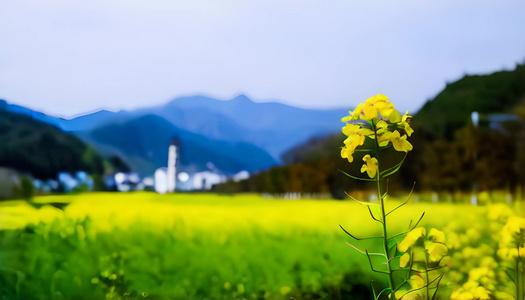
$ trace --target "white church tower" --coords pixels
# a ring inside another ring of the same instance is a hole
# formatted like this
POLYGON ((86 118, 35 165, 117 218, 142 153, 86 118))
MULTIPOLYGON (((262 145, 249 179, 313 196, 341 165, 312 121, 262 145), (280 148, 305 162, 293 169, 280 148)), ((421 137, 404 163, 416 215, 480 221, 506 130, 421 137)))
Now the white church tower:
POLYGON ((169 193, 173 193, 175 191, 176 187, 176 176, 177 158, 180 146, 178 140, 174 140, 169 147, 168 163, 167 174, 167 190, 169 193))

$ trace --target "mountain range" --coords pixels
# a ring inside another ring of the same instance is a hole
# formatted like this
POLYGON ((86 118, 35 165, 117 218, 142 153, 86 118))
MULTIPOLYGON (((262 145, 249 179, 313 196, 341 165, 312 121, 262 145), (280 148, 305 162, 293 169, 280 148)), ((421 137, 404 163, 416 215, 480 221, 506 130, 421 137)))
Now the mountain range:
MULTIPOLYGON (((255 103, 243 94, 226 101, 204 96, 181 97, 161 105, 127 111, 112 112, 104 110, 71 119, 56 118, 0 100, 0 109, 30 116, 34 119, 53 125, 64 131, 77 136, 105 157, 118 157, 129 165, 131 169, 145 175, 167 163, 167 149, 172 140, 178 139, 181 144, 181 169, 192 172, 214 168, 230 175, 245 169, 251 172, 263 170, 282 163, 293 163, 325 156, 329 151, 336 158, 340 133, 326 140, 324 138, 339 132, 341 127, 340 118, 347 114, 347 109, 322 110, 304 109, 273 102, 255 103)), ((492 113, 510 113, 524 103, 525 88, 525 66, 519 64, 514 71, 504 71, 482 76, 470 75, 450 84, 432 100, 427 102, 414 117, 414 125, 418 133, 415 139, 423 139, 427 142, 439 139, 453 140, 456 131, 467 124, 472 111, 479 111, 482 120, 492 113)))
POLYGON ((106 156, 118 155, 136 171, 143 174, 148 174, 158 167, 167 165, 167 148, 173 139, 179 139, 181 146, 181 163, 184 170, 193 171, 208 169, 211 163, 219 170, 225 173, 233 173, 243 170, 254 171, 263 170, 280 163, 282 154, 291 148, 313 137, 325 136, 340 130, 340 118, 347 113, 347 109, 319 110, 298 108, 275 102, 255 103, 243 94, 227 101, 201 96, 184 97, 175 99, 166 104, 129 111, 112 112, 103 110, 71 119, 56 118, 19 106, 0 101, 0 107, 9 111, 32 116, 35 119, 48 123, 77 136, 106 156))
POLYGON ((60 127, 66 131, 89 131, 103 124, 114 122, 120 122, 150 114, 162 117, 174 125, 182 129, 211 138, 228 141, 251 143, 269 152, 275 160, 280 161, 282 153, 299 143, 313 136, 330 134, 340 129, 340 119, 347 111, 346 109, 322 110, 302 109, 275 102, 259 103, 254 102, 244 95, 240 95, 228 101, 223 101, 203 96, 195 96, 178 98, 164 105, 130 111, 111 112, 107 111, 101 111, 69 120, 59 119, 60 127))

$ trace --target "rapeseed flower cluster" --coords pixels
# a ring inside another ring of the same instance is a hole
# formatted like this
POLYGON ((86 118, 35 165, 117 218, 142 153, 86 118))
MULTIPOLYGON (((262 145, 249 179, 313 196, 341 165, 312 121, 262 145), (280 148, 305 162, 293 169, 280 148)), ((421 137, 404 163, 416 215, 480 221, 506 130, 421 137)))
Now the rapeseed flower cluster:
POLYGON ((525 258, 525 218, 520 218, 516 216, 511 216, 501 231, 501 237, 499 245, 498 255, 504 259, 521 258, 525 258))
POLYGON ((404 300, 409 299, 430 299, 437 291, 440 282, 444 274, 443 272, 449 261, 448 250, 446 243, 445 233, 432 227, 428 232, 424 227, 418 227, 407 233, 402 241, 397 246, 398 251, 404 253, 399 260, 399 264, 401 268, 408 268, 411 275, 407 281, 410 287, 408 290, 400 290, 396 292, 396 297, 404 300))
POLYGON ((445 230, 451 258, 450 268, 444 279, 444 284, 455 287, 449 299, 486 299, 507 300, 522 299, 524 269, 522 263, 518 263, 523 257, 519 245, 524 246, 523 235, 525 227, 525 219, 513 215, 516 213, 507 205, 501 204, 491 205, 487 207, 486 221, 482 221, 478 218, 467 216, 463 219, 450 222, 445 230))
POLYGON ((468 273, 468 279, 462 286, 454 290, 451 295, 451 299, 459 300, 468 299, 487 300, 491 299, 504 300, 512 300, 516 299, 512 295, 512 290, 502 285, 502 282, 508 282, 508 279, 504 273, 498 271, 498 262, 490 256, 486 256, 481 259, 480 266, 469 270, 468 273))
MULTIPOLYGON (((358 105, 354 111, 349 111, 350 115, 342 118, 341 121, 347 123, 341 130, 347 137, 344 141, 344 146, 341 150, 341 157, 346 159, 351 163, 357 147, 362 146, 367 138, 371 139, 376 141, 379 147, 386 147, 393 146, 396 151, 405 152, 411 151, 413 147, 407 139, 414 132, 410 125, 411 116, 407 113, 403 116, 397 111, 392 103, 388 102, 389 98, 380 94, 366 100, 365 102, 358 105)), ((365 163, 361 170, 362 173, 366 172, 370 178, 374 178, 377 174, 377 167, 378 163, 377 158, 368 154, 362 159, 365 163)))
MULTIPOLYGON (((398 250, 405 253, 400 259, 400 266, 405 267, 411 259, 411 256, 408 252, 410 248, 413 252, 412 257, 415 258, 420 257, 425 262, 434 263, 439 262, 447 255, 448 249, 445 243, 445 235, 442 231, 432 228, 426 235, 426 229, 423 227, 418 227, 407 233, 405 237, 398 245, 398 250), (420 254, 425 254, 424 256, 420 254)), ((419 261, 414 259, 414 262, 421 262, 419 261)))

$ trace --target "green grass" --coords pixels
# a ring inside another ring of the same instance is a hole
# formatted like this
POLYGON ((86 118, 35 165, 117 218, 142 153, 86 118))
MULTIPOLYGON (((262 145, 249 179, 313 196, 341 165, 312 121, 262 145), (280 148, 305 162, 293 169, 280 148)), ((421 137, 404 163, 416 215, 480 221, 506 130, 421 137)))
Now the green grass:
MULTIPOLYGON (((147 297, 153 299, 290 299, 310 299, 369 298, 369 287, 372 276, 366 258, 346 245, 345 241, 352 242, 339 227, 339 223, 358 234, 373 234, 381 229, 370 218, 365 207, 350 201, 288 201, 263 199, 255 195, 224 196, 209 194, 187 194, 159 195, 152 193, 90 193, 75 195, 36 197, 34 206, 22 201, 3 202, 0 209, 0 296, 6 299, 131 299, 147 297), (69 203, 63 211, 45 203, 69 203)), ((451 220, 485 218, 487 207, 445 204, 411 204, 394 215, 392 233, 405 230, 411 218, 416 219, 421 212, 426 211, 424 225, 442 228, 451 220), (471 217, 462 216, 466 210, 471 217)), ((372 244, 356 244, 361 247, 374 248, 372 244)))

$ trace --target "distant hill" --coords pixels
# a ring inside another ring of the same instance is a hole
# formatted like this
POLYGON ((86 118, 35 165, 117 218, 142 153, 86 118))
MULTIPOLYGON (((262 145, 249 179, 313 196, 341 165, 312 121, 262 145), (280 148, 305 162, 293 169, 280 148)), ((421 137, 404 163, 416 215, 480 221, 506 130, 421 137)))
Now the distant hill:
POLYGON ((167 166, 168 147, 174 139, 179 139, 181 146, 180 152, 181 164, 181 170, 192 171, 198 171, 207 169, 210 162, 217 168, 223 172, 230 173, 235 173, 242 170, 253 171, 266 169, 278 163, 265 151, 248 143, 224 141, 213 139, 181 129, 161 117, 149 114, 121 122, 110 123, 99 127, 88 133, 81 135, 86 141, 92 143, 105 154, 118 154, 138 171, 144 174, 152 174, 157 167, 167 166))
POLYGON ((327 136, 319 137, 313 137, 306 141, 290 149, 283 154, 282 157, 284 164, 292 164, 319 159, 327 156, 338 157, 340 154, 340 147, 342 147, 342 142, 345 138, 341 132, 327 136))
POLYGON ((52 117, 42 113, 17 105, 7 103, 5 100, 0 99, 0 110, 7 111, 28 116, 36 120, 44 122, 61 128, 61 119, 52 117))
MULTIPOLYGON (((417 128, 415 133, 419 139, 432 139, 445 138, 452 139, 456 131, 469 124, 472 112, 476 111, 482 115, 496 114, 503 113, 511 113, 519 106, 525 106, 525 66, 519 64, 514 71, 501 71, 486 75, 468 75, 455 82, 448 84, 435 98, 428 101, 417 113, 413 113, 412 126, 417 128)), ((293 147, 283 154, 283 161, 287 163, 294 163, 330 155, 338 154, 344 138, 340 132, 323 138, 314 138, 293 147)), ((344 125, 340 122, 338 129, 344 125)))
POLYGON ((201 96, 178 98, 164 106, 148 110, 164 117, 175 125, 193 132, 216 138, 232 141, 242 141, 251 143, 266 150, 279 161, 283 152, 298 144, 312 137, 337 132, 340 126, 339 119, 346 114, 348 109, 323 110, 303 109, 273 102, 261 103, 254 102, 244 95, 240 95, 228 101, 223 101, 201 96))
POLYGON ((96 112, 95 112, 84 115, 67 120, 65 119, 58 119, 58 123, 61 128, 66 131, 72 132, 87 131, 95 129, 101 125, 119 120, 123 120, 134 117, 136 115, 127 111, 113 112, 105 110, 101 110, 96 112))
MULTIPOLYGON (((438 190, 471 190, 474 182, 482 189, 512 187, 520 180, 525 188, 525 167, 523 137, 525 133, 524 121, 516 121, 516 117, 494 118, 495 114, 509 114, 516 113, 525 119, 525 66, 519 64, 514 71, 502 71, 487 75, 468 75, 453 83, 447 84, 446 88, 433 99, 428 101, 420 111, 415 114, 412 123, 415 131, 410 140, 415 149, 407 156, 405 165, 401 170, 401 174, 391 177, 390 188, 410 188, 414 181, 418 182, 416 188, 438 190), (472 111, 480 112, 482 122, 478 128, 474 128, 469 124, 472 111), (490 123, 497 119, 510 120, 513 124, 499 124, 498 126, 509 127, 508 131, 498 131, 490 123)), ((344 136, 340 133, 323 137, 312 138, 295 146, 283 154, 283 161, 288 165, 274 168, 253 177, 247 182, 239 183, 232 182, 216 189, 220 191, 259 191, 274 190, 278 192, 323 192, 323 188, 330 191, 334 197, 342 197, 343 193, 337 187, 347 184, 343 174, 338 174, 337 169, 348 170, 359 175, 359 163, 351 164, 340 157, 340 149, 343 145, 344 136), (319 186, 315 191, 307 190, 312 186, 319 186), (312 174, 302 178, 299 174, 312 174)), ((395 157, 390 163, 396 162, 395 157)), ((338 129, 343 126, 340 122, 338 129)))
POLYGON ((88 172, 101 174, 104 170, 103 161, 93 148, 89 147, 77 137, 63 132, 55 126, 38 120, 46 116, 41 114, 26 115, 8 111, 0 107, 0 166, 7 167, 31 174, 40 179, 56 178, 57 173, 61 171, 74 171, 83 170, 88 172))
POLYGON ((455 131, 469 123, 471 112, 476 111, 481 114, 510 113, 521 102, 525 102, 525 65, 517 65, 515 70, 497 72, 487 75, 468 75, 455 82, 447 84, 444 90, 437 95, 434 99, 428 101, 414 117, 415 125, 429 134, 439 138, 444 137, 448 139, 453 138, 455 131))
POLYGON ((264 149, 273 156, 276 160, 280 160, 282 153, 297 144, 305 141, 313 136, 324 135, 338 131, 340 126, 339 121, 341 117, 346 114, 348 109, 323 110, 303 109, 273 102, 263 103, 255 103, 243 94, 228 101, 224 101, 204 96, 180 97, 164 105, 130 111, 111 112, 102 111, 67 120, 60 119, 58 123, 61 128, 67 131, 91 131, 100 126, 113 122, 121 122, 146 115, 156 115, 162 117, 179 128, 211 138, 235 142, 247 142, 264 149))

